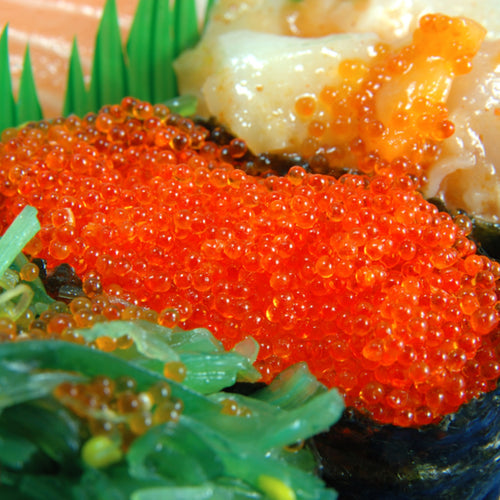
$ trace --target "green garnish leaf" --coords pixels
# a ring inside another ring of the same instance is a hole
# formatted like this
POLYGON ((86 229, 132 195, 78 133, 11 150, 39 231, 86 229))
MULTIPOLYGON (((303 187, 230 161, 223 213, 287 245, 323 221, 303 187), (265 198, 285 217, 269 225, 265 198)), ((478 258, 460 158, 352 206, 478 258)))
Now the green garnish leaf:
MULTIPOLYGON (((175 0, 171 3, 164 0, 140 0, 125 48, 121 39, 116 0, 107 0, 100 23, 96 39, 90 83, 90 88, 86 87, 76 39, 73 43, 70 57, 63 111, 65 116, 73 113, 81 117, 88 112, 96 112, 104 105, 115 104, 128 95, 154 103, 160 103, 176 97, 178 93, 176 76, 173 67, 173 61, 182 51, 195 45, 200 37, 195 0, 175 0)), ((0 38, 0 105, 2 112, 0 119, 0 131, 31 121, 41 120, 43 116, 34 81, 29 46, 26 51, 17 104, 13 94, 9 62, 8 39, 8 30, 6 25, 0 38)), ((186 115, 194 114, 196 102, 189 98, 189 103, 172 104, 172 111, 186 115)), ((206 12, 207 16, 213 2, 209 0, 206 12)))
POLYGON ((132 495, 131 500, 163 500, 167 498, 170 500, 208 500, 212 499, 223 500, 259 500, 261 496, 256 496, 256 492, 248 489, 244 490, 241 486, 236 490, 236 485, 225 486, 209 483, 198 486, 176 486, 149 488, 137 491, 132 495))
MULTIPOLYGON (((257 417, 251 422, 244 420, 230 419, 226 421, 219 417, 220 421, 227 425, 227 433, 233 435, 233 439, 240 440, 246 445, 252 444, 255 450, 265 451, 275 447, 279 448, 324 431, 340 418, 344 409, 343 400, 336 390, 330 390, 313 397, 299 407, 288 409, 283 409, 251 397, 235 394, 231 394, 230 398, 234 400, 239 406, 247 407, 257 417), (255 440, 257 434, 259 439, 255 440), (242 430, 246 427, 246 432, 242 430)), ((220 402, 229 396, 218 393, 210 396, 213 401, 220 402)), ((210 421, 210 425, 218 427, 217 422, 210 421)))
POLYGON ((185 364, 187 371, 187 375, 184 383, 190 387, 204 394, 208 394, 229 387, 238 381, 254 382, 260 379, 260 374, 256 369, 252 367, 251 363, 240 355, 234 352, 230 352, 218 355, 190 355, 188 354, 181 356, 181 361, 185 364))
POLYGON ((37 211, 33 207, 27 206, 21 212, 0 239, 0 287, 4 289, 0 293, 0 317, 6 317, 16 320, 30 307, 34 313, 41 313, 53 300, 47 294, 39 277, 29 284, 20 282, 18 271, 28 262, 27 258, 21 253, 26 244, 33 238, 40 228, 36 215, 37 211))
MULTIPOLYGON (((263 451, 293 443, 325 430, 342 415, 344 407, 342 399, 335 390, 326 391, 308 399, 302 406, 282 411, 276 406, 254 399, 242 396, 240 398, 251 410, 257 412, 253 418, 237 418, 222 414, 219 401, 208 398, 173 380, 168 380, 172 390, 172 396, 183 401, 185 411, 194 417, 201 418, 214 429, 222 429, 234 442, 234 447, 252 445, 256 451, 263 451), (260 436, 257 441, 254 436, 260 436)), ((112 378, 123 376, 133 377, 136 381, 138 390, 146 390, 156 382, 165 378, 157 372, 149 370, 132 362, 121 359, 115 355, 92 349, 85 346, 52 340, 50 341, 35 341, 0 344, 0 362, 20 362, 41 370, 58 370, 76 372, 87 377, 106 375, 112 378)))
POLYGON ((83 72, 76 37, 73 42, 70 56, 66 92, 63 110, 63 114, 66 116, 73 113, 79 116, 83 116, 89 108, 87 90, 85 85, 83 72))
POLYGON ((162 487, 168 484, 165 480, 156 480, 150 477, 145 480, 133 478, 130 474, 128 465, 124 460, 120 463, 110 467, 104 470, 92 468, 87 468, 82 477, 78 489, 74 488, 80 495, 76 498, 88 500, 130 500, 136 491, 146 488, 162 487))
POLYGON ((73 483, 69 478, 50 475, 45 476, 40 474, 24 474, 17 487, 18 495, 15 500, 66 500, 73 498, 73 483))
POLYGON ((8 428, 1 426, 0 429, 0 467, 16 470, 20 470, 30 461, 37 451, 37 447, 29 440, 25 437, 17 435, 13 435, 8 428))
MULTIPOLYGON (((39 370, 59 370, 79 373, 83 376, 90 378, 99 375, 106 375, 115 379, 122 376, 130 376, 136 380, 138 391, 146 390, 155 383, 166 379, 161 375, 120 358, 115 355, 84 346, 56 340, 46 341, 42 340, 0 344, 0 362, 5 361, 26 362, 39 370)), ((184 407, 194 414, 219 414, 220 406, 186 387, 169 379, 173 396, 183 401, 184 407)))
POLYGON ((92 110, 96 110, 106 104, 112 104, 119 103, 122 98, 128 94, 128 81, 124 55, 122 45, 115 0, 107 0, 100 23, 96 39, 89 96, 90 105, 92 110))
MULTIPOLYGON (((47 306, 54 302, 54 299, 48 295, 40 278, 39 277, 34 280, 29 282, 29 286, 34 294, 32 300, 30 307, 36 315, 47 309, 47 306)), ((30 263, 23 253, 19 253, 10 268, 19 272, 25 264, 30 263)))
POLYGON ((197 99, 195 96, 186 95, 178 97, 175 97, 164 102, 165 105, 169 108, 172 113, 176 113, 183 116, 189 116, 193 115, 196 111, 197 105, 197 99))
POLYGON ((208 0, 207 3, 204 18, 204 24, 206 28, 207 21, 208 22, 211 11, 215 3, 215 0, 208 0))
MULTIPOLYGON (((271 402, 229 393, 215 393, 207 397, 169 379, 172 396, 183 401, 183 410, 178 421, 154 426, 134 440, 123 461, 99 470, 88 468, 74 486, 74 492, 84 498, 148 498, 153 488, 171 498, 197 487, 196 494, 210 491, 221 492, 221 498, 253 498, 267 498, 272 491, 296 495, 297 499, 335 499, 335 492, 325 489, 321 480, 312 474, 311 454, 307 449, 288 456, 283 446, 305 439, 320 431, 326 430, 341 415, 343 404, 338 393, 319 387, 313 392, 308 372, 299 366, 269 389, 279 395, 271 402), (247 410, 244 417, 222 413, 224 399, 229 398, 247 410), (289 398, 283 393, 291 388, 285 383, 293 378, 298 384, 297 394, 289 398), (279 408, 278 401, 284 401, 287 408, 279 408)), ((0 365, 11 372, 34 378, 44 372, 69 376, 75 373, 82 377, 107 376, 114 379, 125 375, 136 379, 138 391, 144 391, 165 377, 138 365, 132 360, 120 359, 116 354, 102 352, 85 346, 52 340, 48 341, 30 341, 0 344, 0 365)), ((47 399, 10 405, 0 417, 0 429, 11 428, 20 417, 16 412, 22 412, 26 419, 19 429, 19 434, 37 445, 36 454, 28 445, 24 445, 24 459, 46 468, 49 460, 58 461, 72 453, 82 439, 73 437, 71 448, 58 455, 62 440, 75 435, 67 425, 50 421, 50 413, 58 414, 56 400, 50 405, 47 399), (31 421, 40 410, 45 413, 31 431, 31 421), (57 427, 56 437, 51 434, 57 427)), ((211 346, 202 334, 202 340, 192 342, 209 351, 218 351, 219 345, 211 346)), ((189 350, 189 342, 177 342, 173 334, 172 345, 189 350)), ((27 491, 29 483, 19 482, 20 491, 27 491)), ((25 476, 34 482, 35 476, 25 476)))
POLYGON ((281 408, 291 409, 299 407, 315 396, 326 391, 326 387, 319 382, 311 373, 306 363, 302 362, 296 364, 280 373, 272 382, 271 384, 253 394, 254 398, 273 404, 281 408))
POLYGON ((2 111, 0 114, 0 131, 13 126, 17 125, 16 108, 13 95, 12 82, 10 71, 8 44, 8 25, 6 25, 0 38, 0 108, 2 111))
POLYGON ((0 317, 8 317, 14 320, 16 320, 27 310, 30 305, 34 295, 32 290, 27 284, 19 284, 12 288, 4 291, 0 295, 0 317))
MULTIPOLYGON (((52 399, 47 399, 20 405, 14 405, 3 411, 0 417, 0 428, 9 431, 11 436, 19 436, 29 439, 48 459, 62 465, 67 471, 75 466, 80 447, 81 433, 80 425, 77 419, 52 399), (73 460, 73 466, 69 461, 73 460)), ((29 465, 32 470, 37 469, 33 465, 29 465)))
POLYGON ((176 78, 172 65, 174 58, 174 51, 172 21, 172 15, 169 3, 159 0, 140 0, 137 9, 127 43, 128 68, 129 80, 129 93, 135 97, 156 103, 172 97, 177 94, 176 78))
POLYGON ((129 86, 130 94, 137 98, 145 100, 150 100, 152 95, 152 87, 153 75, 151 70, 152 46, 154 33, 156 0, 140 0, 137 7, 127 44, 127 52, 129 68, 129 86))
MULTIPOLYGON (((232 477, 237 478, 253 488, 258 492, 264 493, 263 498, 269 498, 261 488, 260 483, 263 476, 271 477, 288 489, 301 494, 295 498, 315 500, 320 499, 336 499, 335 491, 325 491, 323 483, 320 479, 289 464, 281 457, 276 457, 269 453, 269 448, 264 451, 250 444, 243 449, 236 446, 231 435, 223 430, 218 430, 211 427, 204 421, 198 421, 184 414, 175 428, 185 432, 189 432, 212 451, 209 455, 198 456, 199 462, 207 464, 210 460, 222 464, 224 473, 221 477, 232 477)), ((127 457, 131 462, 132 471, 138 471, 139 464, 135 460, 143 460, 142 467, 151 463, 151 459, 134 453, 135 449, 140 446, 143 439, 151 439, 148 434, 154 435, 161 443, 161 436, 167 425, 154 428, 145 435, 134 442, 127 457)), ((161 446, 157 451, 155 472, 161 474, 163 461, 169 453, 168 446, 161 446)), ((260 434, 251 434, 253 444, 261 441, 260 434)), ((190 449, 192 454, 200 453, 203 447, 190 449)))
POLYGON ((186 424, 182 418, 178 423, 160 425, 153 428, 134 442, 127 456, 127 460, 130 466, 130 472, 133 477, 140 478, 154 477, 167 479, 174 484, 197 485, 222 475, 224 468, 220 458, 199 433, 193 431, 192 426, 186 424))
POLYGON ((174 18, 174 25, 176 28, 174 35, 174 52, 177 57, 183 51, 194 46, 197 42, 199 38, 197 15, 196 4, 195 0, 178 0, 174 2, 173 10, 174 18))
POLYGON ((38 98, 33 74, 29 46, 27 44, 23 65, 23 71, 21 75, 17 105, 17 119, 18 123, 24 123, 30 121, 40 121, 43 117, 41 107, 38 98))
POLYGON ((165 329, 164 335, 162 335, 161 326, 150 323, 150 327, 147 321, 131 321, 118 320, 111 322, 96 323, 91 328, 85 329, 77 329, 76 333, 84 337, 88 342, 104 336, 116 339, 127 335, 133 338, 137 349, 139 353, 147 357, 155 359, 163 363, 181 360, 178 354, 169 344, 169 329, 165 329))
MULTIPOLYGON (((174 41, 176 33, 184 29, 183 26, 175 24, 175 20, 168 2, 164 2, 160 0, 156 0, 156 11, 153 16, 155 21, 153 31, 150 72, 153 72, 151 101, 156 103, 172 98, 178 95, 177 82, 175 73, 173 67, 173 61, 177 55, 175 51, 174 41)), ((176 0, 174 4, 181 3, 181 0, 176 0)))
POLYGON ((51 393, 53 389, 63 382, 80 380, 82 377, 62 372, 47 372, 31 373, 32 366, 23 363, 13 362, 0 362, 0 412, 4 409, 10 406, 28 401, 45 396, 51 393))

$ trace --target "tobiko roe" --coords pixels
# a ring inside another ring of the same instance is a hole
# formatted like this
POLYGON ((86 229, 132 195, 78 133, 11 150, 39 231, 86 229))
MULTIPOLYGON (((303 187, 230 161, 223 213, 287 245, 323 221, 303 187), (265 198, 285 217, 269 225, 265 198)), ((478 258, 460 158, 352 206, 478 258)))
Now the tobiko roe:
POLYGON ((26 204, 37 207, 43 228, 25 250, 32 256, 46 259, 49 267, 68 262, 83 279, 83 290, 90 296, 102 291, 159 311, 158 321, 165 326, 208 327, 229 348, 250 334, 262 345, 257 363, 266 382, 291 363, 306 360, 319 380, 342 391, 347 405, 368 413, 376 422, 412 427, 434 422, 469 400, 494 389, 499 378, 497 288, 500 264, 476 253, 476 245, 467 238, 472 225, 464 215, 454 219, 423 199, 410 176, 397 176, 388 167, 372 177, 348 174, 339 178, 309 173, 295 166, 283 177, 256 178, 235 167, 245 155, 245 144, 236 138, 226 147, 210 141, 208 130, 190 120, 169 113, 168 109, 127 98, 119 105, 104 107, 98 114, 30 124, 18 130, 5 131, 0 149, 1 224, 4 230, 26 204))

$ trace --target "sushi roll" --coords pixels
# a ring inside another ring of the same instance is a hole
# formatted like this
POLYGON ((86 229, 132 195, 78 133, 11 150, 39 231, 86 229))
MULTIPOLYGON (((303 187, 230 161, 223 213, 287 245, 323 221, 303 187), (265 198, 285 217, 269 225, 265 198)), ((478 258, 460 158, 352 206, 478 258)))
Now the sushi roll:
MULTIPOLYGON (((497 94, 486 84, 498 81, 497 65, 488 58, 498 53, 497 26, 483 16, 488 9, 497 7, 493 2, 472 13, 472 3, 429 5, 429 9, 479 20, 487 31, 466 20, 426 14, 418 2, 409 6, 391 5, 390 15, 369 2, 354 10, 342 3, 303 2, 293 6, 284 2, 277 7, 267 4, 266 23, 256 21, 263 8, 252 3, 250 16, 235 12, 225 18, 223 1, 202 45, 182 56, 178 67, 187 92, 197 92, 201 101, 200 112, 217 114, 228 127, 249 137, 251 149, 298 150, 311 158, 314 171, 323 172, 349 166, 370 174, 386 170, 388 165, 421 179, 419 188, 427 197, 438 196, 437 205, 450 209, 465 208, 475 214, 473 233, 482 247, 495 256, 498 250, 492 228, 498 218, 496 146, 489 143, 488 134, 498 135, 498 121, 495 117, 497 94), (325 61, 323 47, 333 47, 345 57, 338 66, 325 61), (383 42, 383 54, 370 63, 367 46, 377 42, 383 42), (252 52, 261 64, 245 59, 250 39, 258 46, 252 52), (442 60, 447 60, 447 84, 437 76, 442 60), (258 130, 263 118, 270 134, 259 136, 258 130), (191 65, 197 59, 209 61, 209 69, 191 65), (351 31, 348 49, 346 39, 330 34, 351 31), (412 106, 419 101, 427 109, 422 113, 412 106), (397 123, 397 110, 404 113, 402 122, 397 123), (262 92, 250 92, 264 81, 262 92), (294 35, 286 51, 286 36, 294 35), (466 136, 478 138, 472 147, 466 136), (276 113, 277 107, 287 110, 287 114, 276 113), (279 122, 291 118, 286 128, 279 122), (225 64, 230 60, 239 61, 235 66, 225 64), (458 68, 465 60, 471 67, 458 68), (249 92, 238 92, 242 84, 249 92), (426 79, 434 73, 431 85, 426 79), (432 52, 434 61, 425 58, 432 52), (454 49, 465 50, 460 56, 454 49), (289 59, 280 56, 287 51, 289 59)), ((324 464, 325 474, 331 484, 337 484, 342 498, 498 498, 497 446, 497 391, 495 382, 480 396, 443 416, 441 420, 405 429, 403 422, 379 423, 347 399, 348 410, 338 425, 315 439, 324 464)), ((409 382, 401 378, 393 385, 399 389, 409 382)), ((379 383, 384 377, 380 372, 374 376, 379 383)))
MULTIPOLYGON (((38 210, 42 230, 25 247, 26 254, 45 266, 52 278, 62 271, 61 264, 71 271, 55 292, 82 294, 64 320, 50 313, 34 320, 35 337, 57 336, 78 343, 74 328, 98 327, 101 321, 143 319, 169 329, 209 329, 228 350, 237 347, 249 334, 261 345, 255 365, 266 384, 295 364, 307 362, 320 383, 340 391, 348 408, 340 423, 314 439, 325 479, 346 498, 397 498, 440 497, 493 498, 498 494, 496 401, 500 364, 498 360, 498 284, 500 264, 480 253, 470 237, 475 225, 461 211, 452 216, 426 200, 420 191, 427 180, 427 169, 436 158, 443 141, 453 134, 453 124, 437 98, 444 89, 436 90, 426 102, 410 102, 412 113, 402 131, 396 125, 387 132, 364 107, 365 143, 351 139, 347 156, 327 156, 301 149, 301 159, 288 150, 278 167, 269 158, 268 168, 288 171, 283 175, 252 175, 256 160, 249 142, 176 113, 167 106, 129 97, 82 116, 35 122, 3 132, 0 148, 0 226, 4 233, 28 204, 38 210), (333 157, 350 169, 346 172, 329 163, 333 157), (477 478, 476 467, 485 473, 477 478)), ((421 22, 420 35, 431 32, 440 39, 465 38, 467 42, 439 55, 436 70, 447 84, 477 51, 486 33, 476 22, 429 15, 421 22)), ((355 79, 366 74, 384 76, 384 64, 372 71, 362 65, 343 65, 342 73, 355 79)), ((122 341, 96 336, 92 347, 106 351, 118 350, 122 341)), ((312 101, 306 97, 293 105, 304 116, 309 116, 312 101)), ((414 58, 422 44, 404 51, 408 65, 424 62, 414 58)), ((174 366, 166 371, 171 378, 182 377, 174 366)), ((386 51, 379 45, 379 63, 386 51)), ((397 82, 397 67, 390 76, 397 82)), ((322 129, 318 123, 308 131, 322 129)))

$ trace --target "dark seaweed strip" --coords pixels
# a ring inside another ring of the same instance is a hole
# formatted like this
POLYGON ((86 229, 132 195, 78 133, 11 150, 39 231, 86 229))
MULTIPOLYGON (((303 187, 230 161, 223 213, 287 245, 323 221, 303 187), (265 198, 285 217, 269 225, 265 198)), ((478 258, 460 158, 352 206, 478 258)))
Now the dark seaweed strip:
POLYGON ((467 215, 471 220, 473 224, 473 230, 470 236, 473 241, 478 245, 478 252, 496 260, 500 260, 500 223, 491 222, 475 217, 464 210, 459 209, 449 210, 440 198, 431 198, 428 201, 434 204, 441 211, 449 213, 452 217, 461 214, 467 215))
POLYGON ((473 223, 473 228, 472 237, 476 243, 479 243, 479 249, 490 257, 500 261, 500 224, 481 220, 470 216, 473 223))

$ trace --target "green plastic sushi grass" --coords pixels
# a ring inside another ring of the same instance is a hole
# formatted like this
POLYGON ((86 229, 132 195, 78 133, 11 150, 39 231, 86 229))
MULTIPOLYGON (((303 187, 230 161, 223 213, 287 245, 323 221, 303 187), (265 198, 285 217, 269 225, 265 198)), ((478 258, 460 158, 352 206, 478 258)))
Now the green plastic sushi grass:
MULTIPOLYGON (((0 341, 0 498, 4 500, 45 499, 190 500, 220 499, 331 500, 338 496, 317 477, 316 461, 309 447, 294 446, 335 424, 343 410, 343 401, 335 390, 328 390, 311 375, 304 363, 284 371, 271 385, 246 396, 232 390, 236 382, 253 382, 260 376, 253 366, 258 347, 250 337, 229 352, 206 330, 181 331, 138 320, 100 323, 77 332, 86 342, 82 345, 55 340, 0 341), (159 381, 166 381, 162 367, 173 360, 186 366, 186 376, 182 383, 168 380, 173 396, 184 403, 179 422, 155 425, 135 439, 126 451, 120 448, 119 438, 95 440, 86 423, 52 395, 55 388, 63 382, 86 382, 97 376, 134 378, 138 391, 144 391, 159 381), (107 353, 91 348, 92 341, 103 336, 117 338, 128 335, 135 341, 131 348, 107 353), (247 411, 244 417, 223 414, 223 403, 229 398, 247 411)), ((180 52, 196 43, 199 33, 194 0, 178 0, 170 6, 163 0, 140 0, 125 50, 121 45, 115 0, 107 1, 98 32, 90 86, 85 86, 76 39, 72 49, 63 114, 83 115, 131 94, 147 101, 179 103, 186 113, 192 103, 176 100, 177 88, 171 62, 180 52)), ((29 310, 36 315, 54 306, 54 300, 48 296, 40 279, 25 283, 18 272, 28 262, 21 250, 40 228, 34 207, 26 207, 0 239, 0 316, 16 322, 29 310)), ((13 96, 8 56, 7 27, 0 38, 0 130, 43 118, 27 48, 17 100, 13 96)), ((21 340, 24 328, 17 324, 21 340)))
MULTIPOLYGON (((172 100, 178 95, 176 77, 171 63, 181 52, 195 45, 199 39, 200 33, 195 0, 176 0, 172 2, 164 0, 139 0, 127 42, 124 47, 120 34, 116 4, 115 0, 107 0, 97 32, 89 86, 85 84, 78 47, 78 40, 74 39, 70 56, 63 110, 64 117, 71 114, 82 116, 89 112, 96 112, 104 105, 118 103, 122 98, 130 95, 149 102, 158 103, 172 100)), ((14 95, 9 63, 8 30, 7 24, 0 37, 0 131, 31 121, 44 119, 33 75, 29 44, 26 49, 17 99, 14 95)), ((205 20, 215 0, 209 0, 204 15, 205 20)), ((193 107, 184 101, 187 114, 193 107)))

